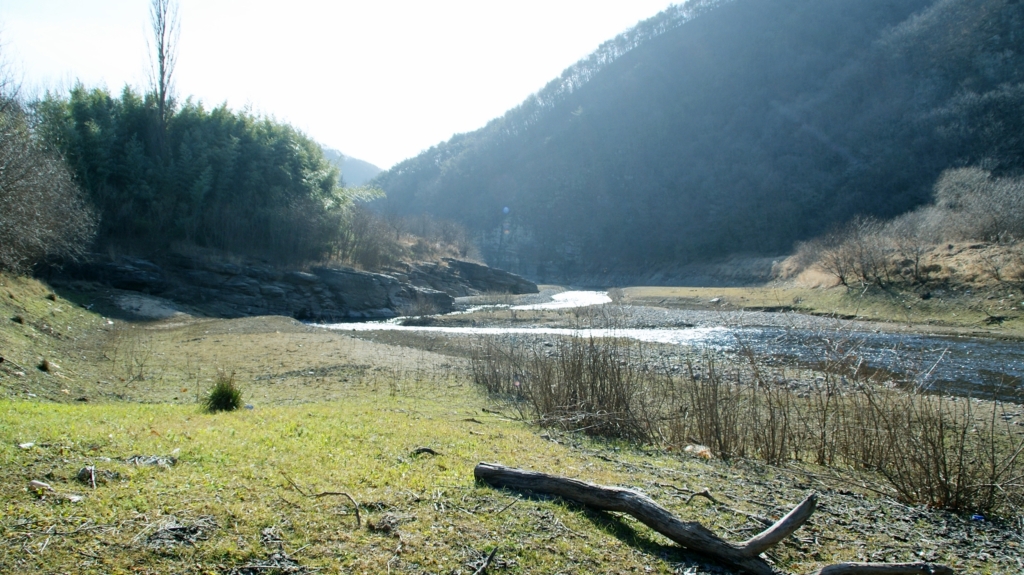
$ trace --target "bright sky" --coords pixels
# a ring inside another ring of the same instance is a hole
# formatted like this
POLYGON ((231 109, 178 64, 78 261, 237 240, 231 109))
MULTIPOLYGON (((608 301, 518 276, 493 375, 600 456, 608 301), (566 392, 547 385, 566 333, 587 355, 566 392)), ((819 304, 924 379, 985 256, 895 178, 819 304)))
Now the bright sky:
MULTIPOLYGON (((386 168, 458 133, 472 131, 516 105, 608 39, 667 8, 671 0, 245 0, 180 0, 181 33, 174 87, 180 97, 192 95, 210 108, 225 102, 234 110, 246 106, 294 125, 323 144, 386 168)), ((64 89, 78 79, 88 86, 105 86, 117 94, 126 83, 138 88, 147 87, 149 19, 149 0, 0 0, 0 55, 23 85, 23 93, 35 94, 47 89, 64 89)))

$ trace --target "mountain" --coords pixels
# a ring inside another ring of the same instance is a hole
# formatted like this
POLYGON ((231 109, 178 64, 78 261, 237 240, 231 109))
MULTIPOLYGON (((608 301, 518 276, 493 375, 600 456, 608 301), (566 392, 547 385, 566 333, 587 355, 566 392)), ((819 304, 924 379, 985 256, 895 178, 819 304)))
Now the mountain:
POLYGON ((382 172, 380 168, 368 162, 346 155, 339 151, 328 147, 322 147, 325 157, 334 165, 340 168, 342 173, 342 179, 345 185, 350 186, 360 186, 368 182, 382 172))
POLYGON ((935 181, 946 168, 976 164, 999 174, 1024 172, 1024 4, 1019 0, 697 0, 671 8, 607 43, 515 108, 473 133, 459 134, 377 177, 394 209, 458 220, 479 234, 487 262, 541 279, 567 279, 608 271, 647 270, 744 254, 775 255, 858 214, 891 217, 930 200, 935 181))

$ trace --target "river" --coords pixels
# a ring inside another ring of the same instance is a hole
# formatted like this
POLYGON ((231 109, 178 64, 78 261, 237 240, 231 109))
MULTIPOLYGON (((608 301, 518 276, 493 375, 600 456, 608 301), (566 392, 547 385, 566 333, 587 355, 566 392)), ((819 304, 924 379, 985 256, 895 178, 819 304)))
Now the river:
MULTIPOLYGON (((897 333, 865 329, 858 324, 821 324, 779 321, 777 317, 762 322, 768 325, 703 325, 688 327, 600 328, 577 329, 535 326, 487 327, 454 327, 402 325, 403 317, 385 321, 320 325, 329 329, 349 331, 409 331, 447 335, 468 335, 497 336, 515 334, 543 336, 621 337, 643 342, 713 349, 728 353, 750 350, 759 357, 771 357, 790 363, 812 367, 845 355, 855 356, 867 366, 900 374, 909 374, 922 387, 987 398, 996 397, 1021 402, 1024 398, 1024 343, 983 338, 897 333)), ((611 300, 605 292, 585 291, 566 291, 553 296, 549 302, 520 305, 496 305, 472 307, 454 314, 466 314, 488 309, 533 310, 560 310, 610 304, 611 300)), ((753 312, 733 312, 744 317, 754 317, 753 312)))

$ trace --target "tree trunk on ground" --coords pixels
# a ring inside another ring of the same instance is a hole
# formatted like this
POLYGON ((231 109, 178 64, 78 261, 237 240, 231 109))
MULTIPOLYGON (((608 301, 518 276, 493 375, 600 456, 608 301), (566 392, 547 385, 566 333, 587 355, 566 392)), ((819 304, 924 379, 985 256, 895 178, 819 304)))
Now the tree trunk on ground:
MULTIPOLYGON (((816 506, 816 494, 811 494, 784 517, 764 531, 743 543, 736 544, 722 539, 697 522, 684 522, 643 494, 627 489, 597 485, 569 478, 485 463, 479 463, 474 471, 475 478, 495 487, 529 491, 557 496, 601 510, 627 513, 683 547, 711 558, 720 563, 757 575, 772 575, 777 572, 758 555, 792 534, 810 518, 816 506)), ((909 564, 888 564, 847 563, 827 566, 814 575, 952 575, 953 571, 947 567, 921 563, 909 564)))

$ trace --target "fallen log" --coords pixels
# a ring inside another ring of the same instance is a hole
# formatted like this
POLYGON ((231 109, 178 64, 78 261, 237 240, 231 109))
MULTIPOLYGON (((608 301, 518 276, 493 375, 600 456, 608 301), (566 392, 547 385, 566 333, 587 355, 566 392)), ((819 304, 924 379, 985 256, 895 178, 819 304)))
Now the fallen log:
MULTIPOLYGON (((713 559, 718 562, 755 575, 772 575, 777 573, 759 554, 788 537, 807 521, 815 510, 817 498, 813 492, 785 516, 762 532, 747 541, 737 544, 724 540, 699 523, 683 521, 641 493, 628 489, 598 485, 569 478, 486 463, 479 463, 474 470, 475 479, 495 487, 553 495, 600 510, 626 513, 685 548, 713 559)), ((920 563, 906 564, 845 563, 828 566, 818 571, 815 575, 951 575, 953 571, 947 567, 920 563)))
POLYGON ((811 575, 953 575, 954 571, 947 566, 924 563, 883 564, 879 563, 843 563, 826 566, 811 575))

